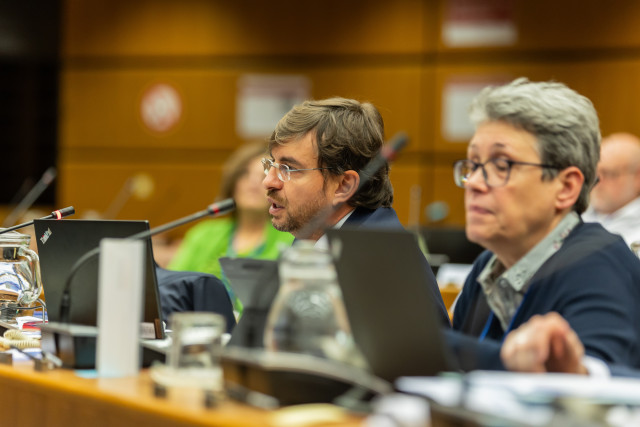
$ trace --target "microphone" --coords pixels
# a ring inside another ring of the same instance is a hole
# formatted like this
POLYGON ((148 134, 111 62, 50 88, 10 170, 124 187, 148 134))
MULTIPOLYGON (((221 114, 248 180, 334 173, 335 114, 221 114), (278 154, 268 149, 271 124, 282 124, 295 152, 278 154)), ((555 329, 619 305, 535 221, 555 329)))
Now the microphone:
POLYGON ((378 170, 386 164, 392 162, 395 158, 397 154, 408 142, 408 135, 403 132, 399 132, 381 149, 377 156, 372 159, 359 173, 360 177, 360 182, 358 188, 359 191, 375 174, 378 170))
MULTIPOLYGON (((214 217, 220 216, 229 213, 235 209, 235 203, 233 199, 229 198, 216 203, 210 204, 206 209, 171 222, 133 235, 128 237, 128 239, 139 240, 143 240, 153 236, 207 216, 214 217)), ((71 304, 70 291, 72 280, 79 269, 89 260, 101 252, 99 246, 87 252, 74 263, 70 270, 61 296, 60 309, 60 323, 69 323, 70 311, 71 304)))
POLYGON ((55 167, 49 167, 43 174, 40 179, 9 214, 3 221, 3 225, 8 225, 12 224, 29 208, 54 180, 57 174, 55 167))
POLYGON ((229 198, 209 205, 206 209, 187 216, 158 227, 142 232, 133 235, 128 238, 132 239, 145 239, 180 226, 207 216, 216 217, 229 213, 235 209, 235 201, 231 198, 229 198))
MULTIPOLYGON (((73 206, 71 206, 58 210, 54 211, 49 215, 38 219, 54 219, 59 220, 63 218, 74 214, 75 210, 73 206)), ((0 229, 0 234, 1 234, 31 225, 34 223, 34 220, 25 223, 16 225, 5 229, 0 229)))
POLYGON ((128 178, 125 182, 116 196, 106 210, 102 213, 101 217, 106 219, 115 218, 132 196, 137 199, 146 199, 151 196, 154 190, 154 180, 147 174, 143 173, 139 173, 136 175, 128 178))
MULTIPOLYGON (((399 132, 386 144, 374 158, 370 160, 368 164, 358 172, 360 179, 359 185, 354 194, 361 190, 366 183, 370 180, 381 167, 394 160, 397 154, 408 142, 408 138, 407 134, 403 132, 399 132)), ((327 227, 327 221, 330 215, 341 207, 346 201, 334 206, 329 206, 322 209, 302 228, 299 234, 302 239, 308 238, 318 229, 327 227)))

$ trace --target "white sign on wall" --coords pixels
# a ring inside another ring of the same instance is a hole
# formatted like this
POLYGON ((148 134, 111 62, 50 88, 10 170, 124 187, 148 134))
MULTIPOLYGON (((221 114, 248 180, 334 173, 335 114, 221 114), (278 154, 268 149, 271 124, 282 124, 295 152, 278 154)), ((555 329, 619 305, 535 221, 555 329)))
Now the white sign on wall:
POLYGON ((469 108, 472 101, 477 94, 485 87, 504 84, 508 82, 510 78, 504 78, 490 77, 484 78, 471 76, 467 78, 463 77, 455 77, 450 79, 444 86, 442 94, 442 117, 441 128, 442 136, 449 142, 456 142, 467 143, 474 133, 475 129, 469 118, 469 108))
POLYGON ((442 30, 442 40, 448 47, 468 47, 513 45, 517 39, 517 29, 513 17, 513 0, 447 0, 442 30))
POLYGON ((277 123, 293 106, 310 98, 311 81, 306 77, 297 75, 263 75, 251 74, 242 76, 238 81, 238 88, 236 104, 236 130, 239 136, 246 139, 266 136, 271 134, 277 123))

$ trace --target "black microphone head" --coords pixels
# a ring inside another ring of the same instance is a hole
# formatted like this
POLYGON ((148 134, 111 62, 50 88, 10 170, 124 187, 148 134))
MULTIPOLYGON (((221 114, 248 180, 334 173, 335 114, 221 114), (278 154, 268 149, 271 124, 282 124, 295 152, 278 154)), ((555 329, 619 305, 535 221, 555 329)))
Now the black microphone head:
POLYGON ((65 208, 58 210, 52 212, 49 218, 54 219, 60 219, 64 217, 72 215, 75 213, 75 208, 72 206, 70 206, 65 208))
POLYGON ((407 144, 409 140, 408 135, 404 132, 398 132, 386 145, 382 147, 381 155, 388 161, 393 161, 396 154, 404 148, 407 144))

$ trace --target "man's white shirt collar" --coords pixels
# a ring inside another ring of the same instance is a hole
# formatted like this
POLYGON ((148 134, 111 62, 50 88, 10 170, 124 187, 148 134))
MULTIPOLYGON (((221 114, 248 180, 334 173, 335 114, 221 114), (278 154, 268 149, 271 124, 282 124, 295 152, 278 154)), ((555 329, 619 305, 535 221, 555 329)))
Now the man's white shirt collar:
MULTIPOLYGON (((316 242, 314 246, 316 248, 327 250, 329 249, 328 237, 324 233, 316 242)), ((340 219, 332 228, 337 229, 341 228, 343 225, 356 209, 353 209, 340 219)))

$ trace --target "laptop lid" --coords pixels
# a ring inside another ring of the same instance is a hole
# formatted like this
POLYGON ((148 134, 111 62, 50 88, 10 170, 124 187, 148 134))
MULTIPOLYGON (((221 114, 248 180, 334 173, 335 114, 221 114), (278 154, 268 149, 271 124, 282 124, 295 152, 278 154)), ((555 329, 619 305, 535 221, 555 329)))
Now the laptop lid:
POLYGON ((327 232, 347 313, 354 338, 375 375, 390 381, 402 376, 422 376, 435 375, 440 372, 456 370, 456 365, 446 346, 441 331, 442 324, 427 286, 437 287, 432 276, 425 271, 424 256, 417 243, 415 235, 403 230, 392 230, 350 229, 344 227, 340 229, 329 229, 327 232))
POLYGON ((276 261, 244 258, 225 258, 219 259, 222 270, 230 285, 232 290, 243 304, 243 313, 232 333, 230 344, 245 347, 263 347, 264 330, 269 310, 279 288, 278 266, 276 261))
POLYGON ((475 243, 468 241, 464 228, 442 227, 425 227, 419 230, 425 241, 429 255, 435 258, 431 266, 439 266, 446 263, 463 264, 472 264, 480 253, 484 251, 483 247, 475 243))
MULTIPOLYGON (((81 256, 100 245, 100 240, 106 237, 113 238, 125 238, 149 229, 148 221, 86 220, 47 220, 35 219, 34 223, 43 285, 49 321, 60 322, 60 302, 71 268, 81 256)), ((70 291, 71 300, 70 323, 97 326, 98 275, 99 254, 85 263, 77 272, 72 281, 70 291)), ((145 260, 146 264, 145 274, 143 318, 144 323, 154 325, 156 339, 164 337, 153 253, 150 239, 147 239, 145 260)), ((113 315, 118 316, 118 307, 113 307, 113 315)))
POLYGON ((279 279, 277 262, 272 260, 264 260, 245 258, 234 258, 224 257, 219 259, 220 264, 224 275, 228 280, 232 290, 242 303, 244 308, 251 307, 266 307, 270 305, 279 287, 279 279))

